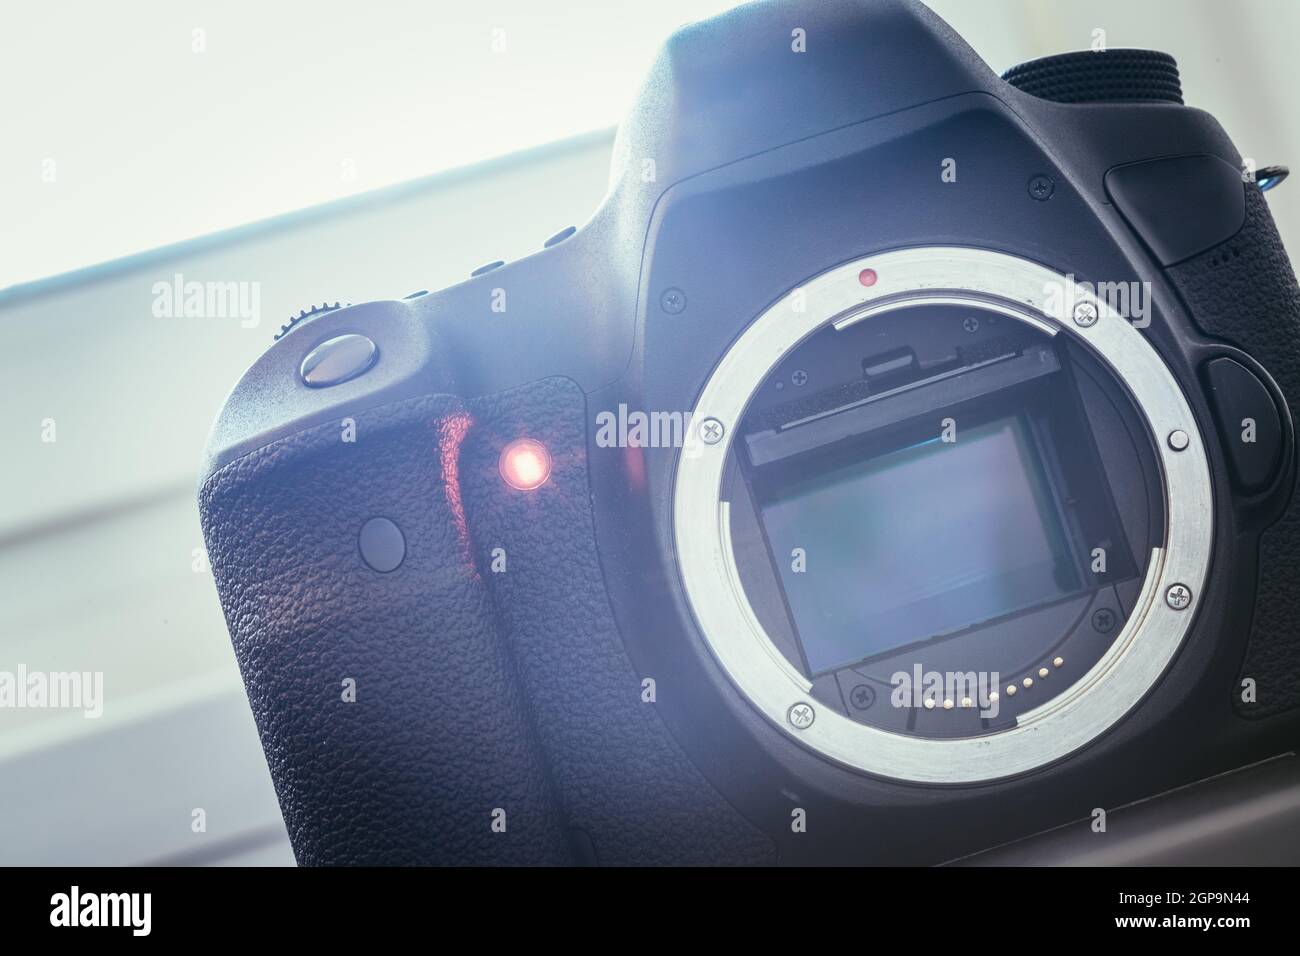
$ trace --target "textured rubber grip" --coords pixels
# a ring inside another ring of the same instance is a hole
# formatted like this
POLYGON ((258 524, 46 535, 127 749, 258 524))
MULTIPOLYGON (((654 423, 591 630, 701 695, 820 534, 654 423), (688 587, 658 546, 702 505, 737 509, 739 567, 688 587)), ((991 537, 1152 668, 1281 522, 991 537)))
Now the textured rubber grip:
MULTIPOLYGON (((1254 185, 1246 185, 1246 220, 1241 230, 1226 242, 1167 271, 1196 322, 1207 334, 1230 342, 1253 356, 1274 378, 1291 409, 1300 408, 1300 289, 1263 195, 1254 185)), ((1293 494, 1284 516, 1262 534, 1259 549, 1259 582, 1248 648, 1240 676, 1257 681, 1257 703, 1245 703, 1234 693, 1234 706, 1242 716, 1260 718, 1300 707, 1300 590, 1296 578, 1300 565, 1300 500, 1293 494)))
POLYGON ((473 564, 456 471, 459 446, 469 428, 470 416, 456 400, 437 395, 358 412, 353 420, 314 427, 241 458, 211 475, 200 491, 201 519, 219 594, 295 854, 303 864, 540 864, 572 861, 512 660, 495 628, 487 591, 473 564), (357 544, 360 527, 378 515, 396 522, 405 539, 405 558, 396 570, 379 574, 364 563, 357 544))
POLYGON ((387 406, 355 415, 355 444, 341 441, 341 423, 316 427, 242 458, 212 475, 200 492, 201 514, 218 589, 295 852, 302 864, 474 864, 579 862, 621 865, 773 863, 775 845, 721 797, 674 741, 643 690, 616 628, 598 560, 586 464, 585 395, 570 379, 552 379, 469 403, 440 395, 387 406), (518 492, 503 483, 497 467, 502 447, 521 435, 544 441, 555 461, 549 482, 532 492, 518 492), (387 517, 404 532, 407 553, 400 567, 383 575, 368 568, 358 550, 358 531, 372 517, 387 517), (356 703, 341 701, 342 681, 356 680, 356 703), (495 809, 505 810, 506 832, 491 829, 495 809))
MULTIPOLYGON (((572 380, 552 378, 471 403, 475 423, 462 449, 461 476, 481 568, 497 567, 485 574, 529 699, 567 824, 587 862, 609 865, 731 865, 776 863, 775 845, 720 795, 673 739, 645 691, 642 675, 635 670, 614 620, 597 550, 586 454, 586 396, 572 380), (544 441, 554 458, 550 480, 534 492, 520 493, 507 488, 496 473, 501 449, 520 436, 544 441)), ((673 694, 673 686, 659 686, 657 694, 673 694)))

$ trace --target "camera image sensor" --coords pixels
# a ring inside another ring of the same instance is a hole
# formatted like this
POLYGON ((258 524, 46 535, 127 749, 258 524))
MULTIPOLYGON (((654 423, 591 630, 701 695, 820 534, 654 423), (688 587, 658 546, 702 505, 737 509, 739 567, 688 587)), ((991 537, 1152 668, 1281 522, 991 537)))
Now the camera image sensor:
POLYGON ((854 719, 902 733, 944 737, 995 733, 1079 680, 1108 650, 1132 610, 1163 519, 1154 447, 1127 392, 1104 367, 1078 346, 1005 315, 961 305, 908 305, 841 328, 825 327, 789 353, 770 374, 745 413, 727 487, 732 544, 742 585, 763 628, 788 661, 811 682, 813 696, 854 719), (893 706, 898 673, 969 674, 984 682, 984 708, 969 693, 939 694, 925 706, 893 706))
POLYGON ((951 443, 937 436, 867 460, 850 463, 796 481, 761 504, 763 525, 774 553, 789 554, 801 547, 817 567, 815 574, 788 561, 780 564, 785 594, 798 627, 808 666, 815 674, 1083 591, 1084 579, 1038 448, 1023 416, 1006 416, 957 433, 951 443))

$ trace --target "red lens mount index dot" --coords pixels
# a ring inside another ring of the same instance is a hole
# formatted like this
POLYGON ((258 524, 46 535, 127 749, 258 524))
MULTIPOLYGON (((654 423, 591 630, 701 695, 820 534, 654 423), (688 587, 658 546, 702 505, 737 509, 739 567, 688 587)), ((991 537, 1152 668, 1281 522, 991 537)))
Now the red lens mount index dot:
POLYGON ((875 286, 878 276, 875 270, 868 268, 862 270, 859 274, 858 278, 860 283, 865 287, 875 286))
POLYGON ((511 442, 504 447, 499 458, 499 471, 503 480, 512 488, 522 491, 534 490, 544 484, 549 478, 552 466, 552 460, 545 446, 540 442, 526 437, 511 442))

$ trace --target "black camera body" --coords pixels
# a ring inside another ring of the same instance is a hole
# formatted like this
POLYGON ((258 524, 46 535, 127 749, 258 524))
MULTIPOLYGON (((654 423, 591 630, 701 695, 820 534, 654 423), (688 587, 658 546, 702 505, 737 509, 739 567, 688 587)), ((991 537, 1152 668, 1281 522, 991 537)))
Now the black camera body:
POLYGON ((618 141, 611 191, 591 222, 533 255, 434 293, 313 313, 287 330, 235 387, 210 437, 198 501, 215 579, 293 846, 301 864, 674 864, 939 863, 1010 841, 1291 750, 1300 739, 1300 524, 1291 405, 1300 400, 1300 293, 1256 178, 1212 116, 1182 105, 1173 61, 1158 54, 1116 50, 1051 58, 998 77, 937 17, 913 0, 754 3, 678 32, 663 50, 618 141), (898 687, 914 666, 918 686, 928 672, 991 675, 988 685, 898 687))

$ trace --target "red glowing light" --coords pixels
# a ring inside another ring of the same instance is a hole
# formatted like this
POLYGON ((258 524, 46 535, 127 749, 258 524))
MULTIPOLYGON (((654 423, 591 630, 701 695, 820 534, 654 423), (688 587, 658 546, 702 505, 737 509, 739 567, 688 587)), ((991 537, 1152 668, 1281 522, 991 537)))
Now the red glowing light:
POLYGON ((861 271, 858 277, 861 284, 866 287, 872 286, 877 283, 878 276, 875 270, 867 268, 861 271))
POLYGON ((539 487, 547 481, 551 472, 552 460, 544 445, 532 439, 522 438, 510 443, 503 449, 499 459, 499 471, 504 481, 511 487, 521 491, 530 491, 539 487))

